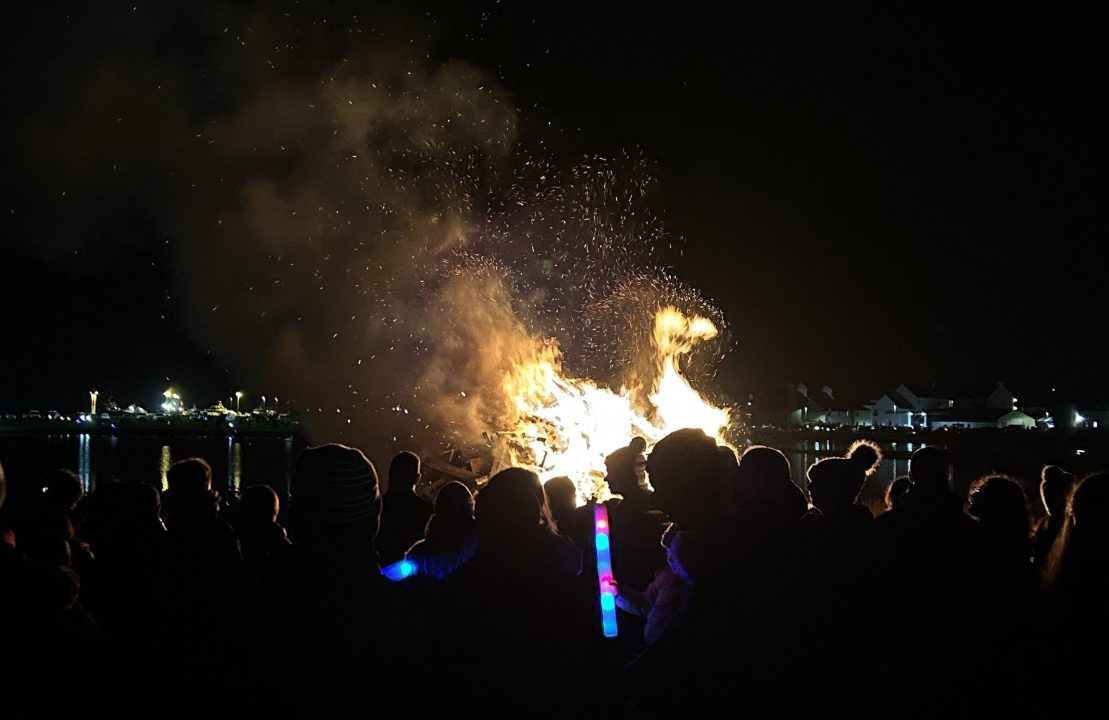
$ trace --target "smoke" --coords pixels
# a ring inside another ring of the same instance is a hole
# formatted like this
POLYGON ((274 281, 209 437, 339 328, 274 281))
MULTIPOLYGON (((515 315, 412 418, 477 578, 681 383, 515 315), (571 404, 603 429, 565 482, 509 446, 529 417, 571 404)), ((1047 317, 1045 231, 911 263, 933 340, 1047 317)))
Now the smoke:
POLYGON ((469 427, 489 411, 489 402, 475 393, 476 384, 492 378, 492 364, 476 330, 458 326, 465 320, 479 327, 513 323, 504 293, 483 293, 473 278, 461 277, 445 262, 472 242, 477 195, 508 163, 516 136, 516 118, 506 92, 484 73, 463 62, 434 63, 404 52, 373 50, 333 65, 312 81, 283 84, 265 80, 240 110, 215 122, 203 134, 212 150, 206 166, 221 169, 213 206, 222 209, 177 246, 176 260, 184 271, 179 289, 191 330, 238 367, 256 367, 265 386, 295 388, 298 405, 312 398, 308 416, 315 435, 411 445, 450 423, 469 427), (459 347, 465 341, 471 362, 461 362, 459 347), (459 365, 446 372, 440 352, 459 365), (470 388, 472 402, 459 402, 463 388, 470 388))
MULTIPOLYGON (((203 58, 158 57, 149 47, 134 51, 144 61, 97 69, 91 91, 111 100, 110 108, 88 99, 78 105, 93 114, 53 123, 52 135, 92 139, 123 158, 132 195, 164 229, 171 280, 166 299, 191 335, 248 381, 248 398, 265 394, 300 408, 315 440, 348 440, 381 455, 402 446, 427 451, 443 441, 467 443, 511 420, 513 409, 502 388, 506 371, 552 350, 547 338, 560 339, 570 371, 618 386, 649 352, 653 309, 669 303, 720 319, 697 294, 649 268, 670 245, 664 226, 646 205, 653 174, 644 157, 588 158, 563 170, 518 148, 518 118, 510 94, 490 74, 461 60, 435 59, 426 42, 370 31, 370 22, 272 15, 243 17, 220 7, 200 22, 203 58), (113 128, 128 123, 128 132, 70 134, 75 127, 113 128)), ((91 197, 105 168, 95 164, 74 172, 91 197)))

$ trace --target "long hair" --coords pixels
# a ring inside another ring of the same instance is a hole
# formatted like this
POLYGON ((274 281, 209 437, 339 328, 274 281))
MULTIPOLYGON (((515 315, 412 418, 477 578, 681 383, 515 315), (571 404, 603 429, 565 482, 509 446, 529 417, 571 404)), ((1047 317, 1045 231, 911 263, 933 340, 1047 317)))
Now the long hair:
POLYGON ((1070 595, 1081 588, 1089 579, 1090 569, 1100 567, 1109 537, 1109 473, 1102 472, 1087 476, 1074 485, 1067 497, 1065 521, 1049 553, 1044 572, 1043 581, 1045 589, 1052 594, 1070 595))

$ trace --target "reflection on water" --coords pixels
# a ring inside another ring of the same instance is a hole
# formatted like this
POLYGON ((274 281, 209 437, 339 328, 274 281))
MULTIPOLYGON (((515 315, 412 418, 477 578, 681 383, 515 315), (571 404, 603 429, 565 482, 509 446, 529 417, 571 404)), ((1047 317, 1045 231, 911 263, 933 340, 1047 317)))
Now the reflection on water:
POLYGON ((95 488, 95 474, 90 468, 91 464, 90 437, 88 433, 83 433, 78 436, 78 456, 77 471, 84 490, 87 492, 95 488))
MULTIPOLYGON (((895 477, 908 474, 908 457, 918 446, 912 443, 904 444, 895 443, 883 448, 884 455, 876 472, 868 478, 859 497, 859 503, 868 506, 876 513, 883 511, 885 490, 895 477)), ((807 440, 799 442, 794 448, 781 448, 790 461, 792 477, 795 483, 808 494, 807 470, 814 463, 826 457, 842 456, 846 451, 849 443, 840 444, 834 441, 807 440)))
POLYGON ((173 462, 172 457, 171 449, 169 445, 162 445, 160 449, 159 469, 161 480, 161 488, 164 493, 168 488, 168 471, 173 462))
POLYGON ((240 490, 242 470, 242 447, 240 442, 228 436, 227 441, 227 464, 228 468, 227 477, 227 485, 237 496, 240 490))
POLYGON ((283 497, 287 497, 289 482, 297 453, 306 445, 300 437, 249 437, 218 435, 214 436, 148 437, 99 435, 87 433, 60 433, 39 435, 0 435, 0 460, 7 473, 9 485, 9 501, 17 503, 29 502, 41 492, 40 478, 51 469, 68 468, 75 471, 87 492, 95 492, 98 484, 117 480, 124 483, 149 483, 164 490, 168 489, 167 472, 174 461, 190 457, 202 457, 211 465, 216 484, 220 489, 237 494, 242 489, 256 483, 268 484, 283 497))

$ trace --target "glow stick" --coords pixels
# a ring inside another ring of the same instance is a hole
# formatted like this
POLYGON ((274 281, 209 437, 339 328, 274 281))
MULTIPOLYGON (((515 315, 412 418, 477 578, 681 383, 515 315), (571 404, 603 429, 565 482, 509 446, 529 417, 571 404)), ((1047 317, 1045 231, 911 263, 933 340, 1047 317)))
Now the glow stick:
POLYGON ((393 581, 401 581, 415 574, 417 567, 415 563, 408 559, 404 559, 384 567, 381 570, 382 575, 393 581))
POLYGON ((616 590, 613 581, 610 547, 610 529, 606 505, 598 502, 594 508, 595 538, 603 633, 605 637, 616 637, 618 633, 615 602, 616 590))

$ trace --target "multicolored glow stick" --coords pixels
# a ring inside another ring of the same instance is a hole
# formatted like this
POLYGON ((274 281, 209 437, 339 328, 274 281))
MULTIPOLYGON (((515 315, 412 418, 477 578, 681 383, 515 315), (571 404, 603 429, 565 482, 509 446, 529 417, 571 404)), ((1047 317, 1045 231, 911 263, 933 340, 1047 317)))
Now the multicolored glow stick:
POLYGON ((597 503, 594 508, 595 538, 600 597, 600 604, 602 616, 602 628, 604 636, 609 638, 618 636, 616 612, 616 588, 613 581, 610 547, 610 529, 607 508, 603 503, 597 503))
POLYGON ((404 559, 384 567, 381 570, 382 575, 393 581, 401 581, 415 574, 417 569, 416 563, 408 559, 404 559))

